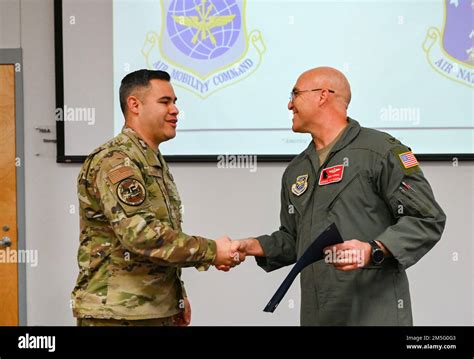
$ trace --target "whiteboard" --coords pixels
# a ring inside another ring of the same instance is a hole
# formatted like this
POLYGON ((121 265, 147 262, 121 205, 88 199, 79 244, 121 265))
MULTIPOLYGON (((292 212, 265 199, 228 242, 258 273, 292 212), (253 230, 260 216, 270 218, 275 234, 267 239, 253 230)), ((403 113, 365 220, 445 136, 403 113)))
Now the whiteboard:
POLYGON ((177 97, 180 112, 177 137, 159 146, 161 151, 171 159, 204 160, 227 154, 257 154, 260 160, 288 159, 304 150, 311 140, 310 134, 298 134, 291 131, 292 113, 287 109, 289 94, 300 73, 316 66, 330 66, 341 70, 350 81, 353 95, 348 114, 365 126, 388 132, 410 147, 421 159, 473 158, 474 152, 474 59, 474 14, 469 1, 334 1, 242 0, 82 1, 62 0, 62 38, 63 72, 63 103, 57 116, 64 133, 57 150, 63 160, 80 160, 96 147, 120 132, 124 122, 119 103, 118 92, 121 80, 127 73, 141 68, 160 69, 170 73, 177 97))

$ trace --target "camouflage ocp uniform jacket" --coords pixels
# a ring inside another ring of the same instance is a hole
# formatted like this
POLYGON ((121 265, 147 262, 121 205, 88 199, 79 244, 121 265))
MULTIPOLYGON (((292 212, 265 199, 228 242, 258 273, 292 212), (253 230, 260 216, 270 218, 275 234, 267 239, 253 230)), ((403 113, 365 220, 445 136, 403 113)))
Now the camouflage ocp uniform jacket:
POLYGON ((78 193, 80 208, 80 245, 78 253, 79 273, 76 285, 72 293, 74 316, 80 318, 87 317, 138 320, 173 316, 183 310, 182 299, 186 296, 181 278, 181 267, 195 266, 200 270, 206 270, 215 258, 216 246, 214 241, 202 237, 186 235, 181 229, 181 202, 175 185, 166 163, 160 153, 153 151, 131 128, 124 128, 122 133, 90 154, 83 165, 78 178, 78 193))

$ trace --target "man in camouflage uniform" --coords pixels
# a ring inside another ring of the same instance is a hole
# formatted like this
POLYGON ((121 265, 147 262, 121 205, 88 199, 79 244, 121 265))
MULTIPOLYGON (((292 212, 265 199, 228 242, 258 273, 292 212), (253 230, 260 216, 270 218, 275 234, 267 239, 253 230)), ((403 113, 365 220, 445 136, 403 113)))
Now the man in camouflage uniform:
POLYGON ((120 104, 125 117, 125 127, 118 136, 93 151, 85 161, 78 177, 78 194, 80 206, 80 243, 78 258, 80 272, 72 295, 74 316, 78 318, 78 325, 188 325, 190 321, 190 307, 181 277, 181 267, 195 267, 199 270, 207 270, 211 264, 233 266, 240 262, 230 256, 230 240, 226 236, 215 241, 198 236, 191 236, 181 231, 181 202, 172 176, 167 165, 158 149, 159 144, 176 136, 177 114, 176 99, 168 73, 161 71, 140 70, 127 75, 122 81, 120 92, 120 104))

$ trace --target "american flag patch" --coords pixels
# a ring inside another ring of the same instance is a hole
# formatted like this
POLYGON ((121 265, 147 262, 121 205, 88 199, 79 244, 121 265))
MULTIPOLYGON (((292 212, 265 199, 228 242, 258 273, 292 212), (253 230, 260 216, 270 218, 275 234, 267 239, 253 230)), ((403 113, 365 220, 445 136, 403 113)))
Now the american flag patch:
POLYGON ((122 166, 109 172, 108 175, 109 178, 113 185, 114 184, 115 184, 123 179, 124 179, 133 175, 134 173, 133 169, 129 167, 122 166))
POLYGON ((400 159, 403 165, 406 169, 417 166, 419 164, 416 158, 412 152, 410 151, 400 154, 399 155, 400 159))

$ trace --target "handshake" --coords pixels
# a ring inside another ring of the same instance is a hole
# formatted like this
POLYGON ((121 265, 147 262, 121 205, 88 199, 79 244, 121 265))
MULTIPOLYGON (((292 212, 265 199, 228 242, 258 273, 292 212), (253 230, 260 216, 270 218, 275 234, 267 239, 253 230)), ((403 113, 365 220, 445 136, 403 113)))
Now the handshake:
POLYGON ((216 255, 213 264, 218 270, 227 271, 246 260, 246 256, 264 256, 263 250, 259 242, 255 239, 251 238, 240 240, 231 240, 229 237, 225 236, 216 240, 216 255))

